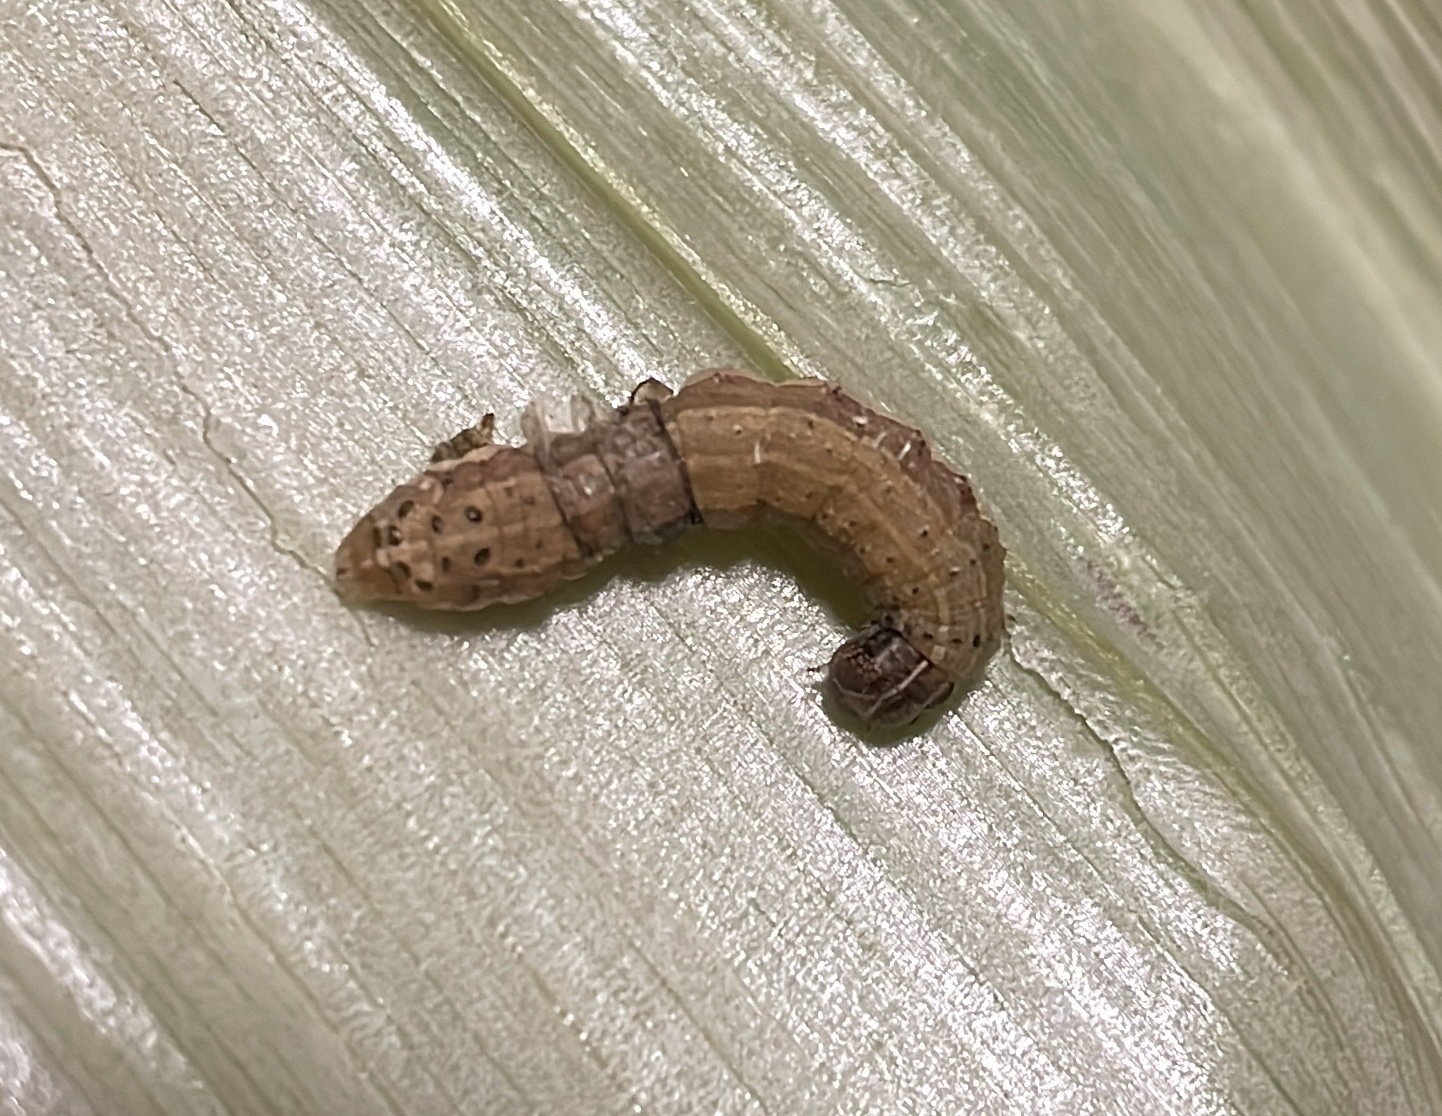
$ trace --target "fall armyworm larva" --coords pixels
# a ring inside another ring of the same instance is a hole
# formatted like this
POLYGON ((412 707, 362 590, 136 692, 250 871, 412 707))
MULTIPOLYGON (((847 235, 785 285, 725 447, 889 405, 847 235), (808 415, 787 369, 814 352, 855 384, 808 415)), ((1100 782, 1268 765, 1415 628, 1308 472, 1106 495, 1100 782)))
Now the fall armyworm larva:
POLYGON ((957 682, 977 678, 1005 634, 1002 596, 1004 552, 993 524, 981 515, 968 480, 933 458, 921 432, 873 411, 833 384, 811 379, 773 385, 737 371, 706 372, 674 394, 654 379, 639 384, 628 403, 611 411, 579 397, 565 409, 534 402, 522 416, 523 447, 491 445, 492 417, 438 447, 431 465, 365 514, 335 554, 336 581, 342 596, 359 601, 402 601, 433 609, 470 610, 533 599, 583 572, 630 541, 661 544, 695 524, 734 529, 767 512, 813 524, 859 584, 875 617, 868 627, 834 652, 827 679, 839 703, 869 724, 903 725, 948 696, 957 682))

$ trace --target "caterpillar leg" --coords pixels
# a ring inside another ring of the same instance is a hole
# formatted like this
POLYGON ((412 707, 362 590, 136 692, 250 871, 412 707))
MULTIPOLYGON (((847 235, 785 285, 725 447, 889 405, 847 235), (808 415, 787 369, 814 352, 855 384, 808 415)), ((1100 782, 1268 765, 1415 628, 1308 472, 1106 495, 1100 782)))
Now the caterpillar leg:
POLYGON ((452 438, 436 445, 431 458, 432 463, 458 459, 475 449, 490 445, 493 440, 495 416, 488 412, 477 424, 462 431, 452 438))

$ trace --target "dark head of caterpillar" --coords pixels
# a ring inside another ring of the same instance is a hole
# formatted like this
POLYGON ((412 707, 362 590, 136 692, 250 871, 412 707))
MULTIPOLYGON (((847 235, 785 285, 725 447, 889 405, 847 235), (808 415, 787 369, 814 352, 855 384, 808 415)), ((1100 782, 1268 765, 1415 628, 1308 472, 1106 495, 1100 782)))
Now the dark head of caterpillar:
POLYGON ((945 700, 953 690, 953 683, 948 674, 925 657, 897 630, 877 623, 841 646, 832 657, 828 671, 828 682, 839 704, 866 723, 879 726, 897 726, 909 723, 927 709, 945 700))

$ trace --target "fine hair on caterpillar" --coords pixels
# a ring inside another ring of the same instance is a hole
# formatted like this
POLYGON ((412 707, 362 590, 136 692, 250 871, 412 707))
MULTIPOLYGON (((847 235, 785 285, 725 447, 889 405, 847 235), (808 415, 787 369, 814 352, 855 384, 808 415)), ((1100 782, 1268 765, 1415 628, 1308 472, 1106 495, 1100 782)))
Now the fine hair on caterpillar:
POLYGON ((431 465, 363 515, 336 552, 335 577, 340 594, 354 601, 400 601, 434 609, 469 610, 535 599, 633 541, 660 545, 695 525, 731 530, 771 513, 810 523, 861 590, 874 620, 834 653, 827 682, 838 703, 869 725, 903 725, 946 698, 957 684, 977 678, 1004 637, 1004 552, 993 524, 981 514, 968 481, 934 458, 922 433, 867 407, 835 385, 815 379, 772 384, 736 370, 705 372, 675 393, 653 379, 638 385, 627 403, 613 410, 577 397, 567 406, 535 402, 522 414, 523 446, 493 445, 492 417, 438 446, 431 465))

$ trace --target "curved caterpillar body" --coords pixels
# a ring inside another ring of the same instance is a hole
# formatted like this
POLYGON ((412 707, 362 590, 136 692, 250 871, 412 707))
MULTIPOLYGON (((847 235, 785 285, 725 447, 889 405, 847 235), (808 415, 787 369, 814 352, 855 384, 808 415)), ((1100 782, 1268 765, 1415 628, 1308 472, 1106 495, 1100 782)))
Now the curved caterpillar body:
POLYGON ((574 399, 567 417, 534 402, 523 415, 524 447, 490 445, 491 418, 438 447, 432 465, 364 515, 336 552, 335 574, 340 593, 353 600, 410 602, 428 608, 463 610, 532 599, 585 571, 629 542, 664 543, 694 524, 733 529, 768 511, 811 523, 831 543, 874 611, 874 622, 833 654, 827 677, 838 702, 869 724, 905 724, 949 695, 955 683, 978 676, 1005 634, 1002 596, 1004 552, 993 524, 981 515, 968 481, 934 459, 922 433, 869 409, 834 385, 816 379, 772 384, 732 370, 706 373, 674 394, 655 380, 647 380, 615 411, 574 399))

